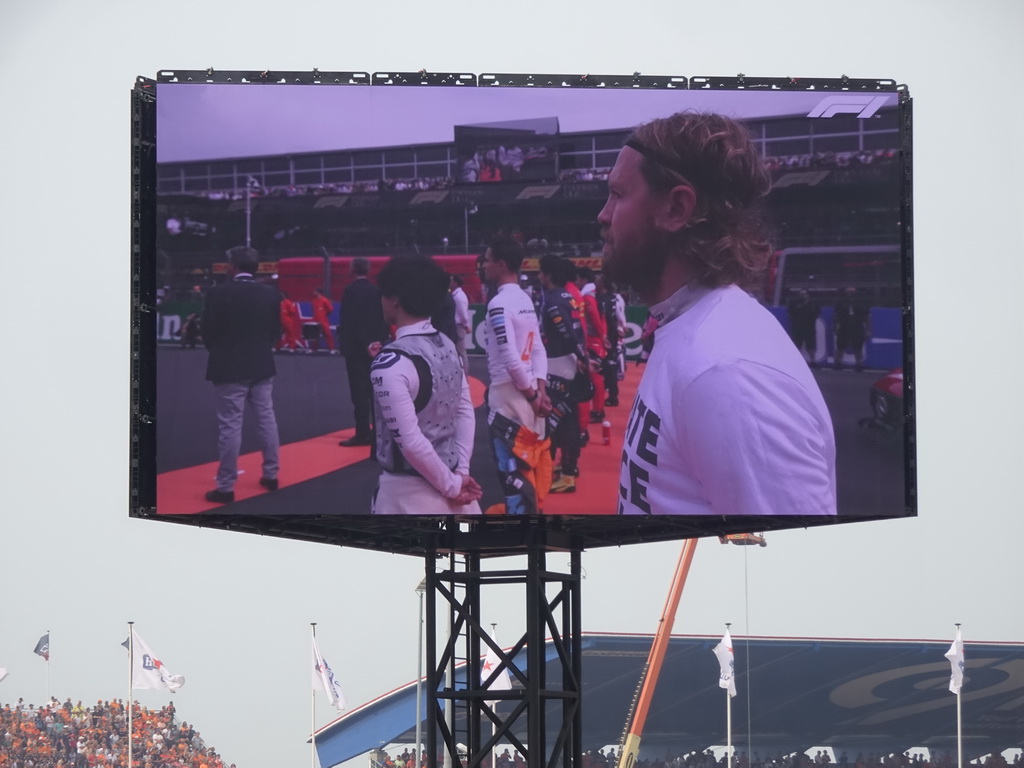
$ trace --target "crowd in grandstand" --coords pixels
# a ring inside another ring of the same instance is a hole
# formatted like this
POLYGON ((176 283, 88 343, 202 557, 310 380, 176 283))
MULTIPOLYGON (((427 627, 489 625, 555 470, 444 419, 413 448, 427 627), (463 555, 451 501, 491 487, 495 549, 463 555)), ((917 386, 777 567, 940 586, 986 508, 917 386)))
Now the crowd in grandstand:
MULTIPOLYGON (((842 768, 955 768, 956 756, 946 749, 941 754, 936 750, 927 756, 922 753, 901 752, 883 753, 859 753, 853 758, 844 751, 837 755, 834 763, 828 751, 818 749, 813 757, 803 752, 767 754, 763 757, 756 751, 750 758, 745 751, 736 751, 733 766, 737 768, 842 768)), ((702 752, 693 752, 686 755, 668 755, 663 759, 641 759, 636 764, 645 768, 726 768, 728 762, 724 753, 718 757, 710 750, 702 752)), ((1002 755, 997 753, 979 759, 976 763, 993 768, 1008 768, 1008 763, 1002 755)), ((1011 765, 1019 766, 1022 758, 1018 753, 1011 765)))
MULTIPOLYGON (((13 705, 8 704, 0 708, 0 768, 118 768, 129 765, 128 709, 122 700, 97 701, 95 705, 87 706, 80 701, 73 704, 70 698, 62 703, 52 697, 47 704, 37 707, 20 699, 13 705)), ((133 764, 149 768, 234 768, 234 764, 226 766, 215 750, 206 746, 196 730, 186 722, 177 720, 172 702, 159 709, 149 709, 134 702, 131 715, 133 764)))
POLYGON ((592 168, 585 168, 577 169, 565 169, 560 172, 559 177, 559 181, 578 182, 603 181, 607 181, 611 168, 596 169, 592 168))
POLYGON ((764 157, 765 166, 770 170, 789 168, 843 168, 872 165, 896 160, 899 156, 898 149, 878 149, 870 150, 835 152, 828 151, 824 152, 807 153, 796 155, 764 157))
MULTIPOLYGON (((733 768, 956 768, 956 756, 947 749, 940 753, 936 750, 930 754, 905 752, 879 753, 860 753, 851 758, 845 751, 836 756, 834 763, 828 751, 818 750, 813 757, 802 751, 761 755, 756 751, 750 758, 745 751, 734 750, 733 768)), ((684 754, 671 752, 662 757, 642 757, 635 762, 636 768, 729 768, 729 763, 723 750, 718 757, 711 749, 684 754)), ((427 752, 423 752, 419 766, 415 765, 415 750, 406 749, 393 757, 386 752, 372 753, 371 768, 427 768, 427 752)), ((586 750, 582 756, 582 768, 616 768, 619 758, 614 747, 586 750)), ((523 768, 525 761, 518 751, 500 747, 495 752, 494 768, 523 768)), ((998 752, 977 759, 974 763, 989 768, 1018 768, 1022 763, 1021 753, 1016 754, 1011 764, 998 752)), ((491 768, 491 759, 489 755, 482 760, 482 768, 491 768)), ((438 766, 443 762, 443 753, 438 753, 438 766)))
MULTIPOLYGON (((403 191, 414 190, 418 191, 439 190, 450 188, 454 183, 452 177, 420 177, 396 179, 385 178, 353 182, 255 187, 250 191, 249 196, 253 199, 268 197, 287 197, 362 194, 389 191, 403 191)), ((246 194, 245 190, 208 190, 195 193, 210 200, 245 200, 246 194)))
MULTIPOLYGON (((251 198, 314 196, 345 194, 362 194, 393 191, 423 191, 449 189, 455 184, 455 178, 448 176, 384 178, 350 182, 252 187, 248 193, 251 198)), ((837 152, 829 151, 764 157, 764 164, 770 170, 793 169, 825 169, 863 167, 898 160, 898 149, 881 149, 837 152)), ((467 182, 519 179, 519 175, 510 171, 507 166, 490 164, 499 171, 497 177, 481 175, 481 170, 489 167, 486 159, 478 160, 475 167, 461 172, 460 181, 467 182)), ((563 168, 557 179, 562 182, 607 181, 611 168, 563 168)), ((213 200, 244 200, 247 194, 244 189, 217 190, 196 190, 188 194, 213 200)))
MULTIPOLYGON (((518 207, 532 220, 531 201, 513 204, 501 190, 472 190, 475 209, 466 209, 463 198, 448 197, 423 208, 413 203, 415 190, 445 190, 453 185, 451 176, 275 186, 250 190, 254 196, 267 198, 253 216, 252 243, 267 262, 322 254, 323 249, 340 256, 374 255, 415 248, 423 252, 477 252, 482 245, 482 233, 525 226, 508 220, 518 207), (359 198, 360 206, 318 207, 326 194, 359 198)), ((772 198, 770 216, 773 247, 893 244, 899 220, 898 206, 879 206, 876 182, 897 183, 891 170, 897 168, 894 150, 881 149, 858 152, 824 152, 771 156, 764 161, 778 176, 789 175, 772 198), (843 171, 827 182, 817 177, 829 170, 843 171), (799 194, 813 187, 821 187, 821 195, 799 194)), ((223 262, 223 252, 241 241, 244 213, 238 200, 246 190, 190 191, 191 200, 169 196, 166 218, 160 221, 158 267, 162 280, 190 287, 200 274, 210 277, 215 264, 223 262)), ((562 168, 563 193, 549 198, 550 210, 541 221, 529 220, 529 237, 546 239, 557 254, 587 256, 600 251, 594 219, 608 167, 562 168), (593 219, 584 210, 593 201, 593 219), (577 244, 580 253, 569 252, 577 244)))

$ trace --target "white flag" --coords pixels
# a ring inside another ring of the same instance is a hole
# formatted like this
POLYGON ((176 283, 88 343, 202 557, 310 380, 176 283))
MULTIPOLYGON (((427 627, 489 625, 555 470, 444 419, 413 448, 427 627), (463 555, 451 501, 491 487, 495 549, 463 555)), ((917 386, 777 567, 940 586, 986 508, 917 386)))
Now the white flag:
POLYGON ((735 666, 733 648, 730 632, 727 629, 720 643, 712 649, 719 662, 720 666, 720 675, 719 686, 728 690, 730 696, 735 696, 737 692, 735 684, 735 666))
POLYGON ((184 676, 171 674, 167 668, 132 627, 131 631, 132 643, 132 689, 151 689, 166 690, 173 693, 185 683, 184 676))
POLYGON ((312 682, 314 690, 318 688, 325 692, 330 703, 340 712, 347 706, 339 683, 329 665, 321 655, 314 637, 312 642, 313 658, 312 682))
MULTIPOLYGON (((481 684, 487 681, 499 666, 501 662, 497 654, 489 645, 481 670, 481 684)), ((507 666, 493 679, 490 685, 487 686, 487 690, 509 690, 512 688, 511 681, 507 666)), ((497 644, 496 633, 492 633, 492 639, 497 644)), ((493 708, 494 702, 489 702, 493 708)))
POLYGON ((8 671, 5 667, 0 667, 0 682, 2 682, 8 675, 8 671))
POLYGON ((958 626, 955 639, 944 656, 950 661, 951 667, 951 676, 949 686, 949 690, 954 693, 959 694, 963 683, 965 660, 963 644, 959 627, 958 626))

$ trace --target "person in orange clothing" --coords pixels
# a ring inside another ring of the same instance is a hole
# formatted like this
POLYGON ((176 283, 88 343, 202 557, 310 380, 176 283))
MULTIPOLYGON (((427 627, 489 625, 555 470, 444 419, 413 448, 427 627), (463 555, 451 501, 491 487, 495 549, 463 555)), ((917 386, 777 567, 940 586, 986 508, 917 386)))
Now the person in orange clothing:
POLYGON ((573 314, 573 320, 579 322, 582 328, 584 320, 584 301, 579 288, 576 283, 578 273, 575 265, 570 259, 565 259, 565 274, 566 280, 565 289, 570 295, 572 300, 573 314))
MULTIPOLYGON (((297 303, 289 297, 286 293, 282 292, 282 296, 280 312, 280 319, 282 330, 282 336, 275 346, 275 351, 285 347, 293 351, 300 347, 304 347, 305 343, 302 337, 302 321, 297 303)), ((330 333, 329 324, 326 333, 330 333)))
POLYGON ((312 304, 313 319, 320 328, 323 337, 326 341, 329 350, 333 353, 335 350, 335 343, 333 334, 330 325, 329 315, 334 309, 332 302, 318 289, 314 289, 314 296, 312 304))
POLYGON ((581 267, 577 273, 576 283, 580 291, 583 302, 583 328, 586 339, 586 346, 590 359, 590 376, 594 389, 594 397, 587 403, 581 404, 581 427, 586 432, 590 423, 601 423, 605 415, 606 390, 601 370, 608 350, 607 325, 598 305, 593 271, 586 267, 581 267))
MULTIPOLYGON (((575 319, 578 319, 584 331, 588 355, 593 359, 593 351, 597 348, 593 337, 598 331, 598 327, 594 321, 595 311, 592 307, 588 315, 587 302, 580 288, 581 283, 578 268, 569 260, 567 268, 567 280, 565 288, 572 298, 575 319)), ((593 397, 578 404, 579 421, 581 430, 581 445, 585 446, 589 441, 589 433, 588 428, 591 418, 593 397)), ((604 398, 602 394, 602 410, 604 398)))

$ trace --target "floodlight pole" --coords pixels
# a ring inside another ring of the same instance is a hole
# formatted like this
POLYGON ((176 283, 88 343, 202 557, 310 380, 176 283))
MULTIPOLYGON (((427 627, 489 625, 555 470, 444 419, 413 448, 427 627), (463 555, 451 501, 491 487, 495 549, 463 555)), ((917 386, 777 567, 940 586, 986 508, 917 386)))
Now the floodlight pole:
POLYGON ((245 243, 246 247, 251 247, 251 190, 255 180, 252 176, 248 176, 246 180, 245 195, 245 243))
POLYGON ((469 215, 478 213, 478 207, 474 204, 470 203, 465 205, 464 206, 464 252, 468 254, 469 252, 469 215))

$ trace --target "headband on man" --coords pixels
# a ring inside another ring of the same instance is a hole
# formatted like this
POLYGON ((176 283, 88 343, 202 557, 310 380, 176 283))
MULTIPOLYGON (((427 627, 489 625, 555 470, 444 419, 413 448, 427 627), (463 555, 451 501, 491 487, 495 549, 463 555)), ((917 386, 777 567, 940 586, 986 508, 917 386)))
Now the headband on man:
POLYGON ((694 183, 690 181, 692 169, 688 170, 683 168, 682 163, 657 150, 647 146, 635 139, 626 139, 624 145, 636 151, 648 159, 666 169, 670 170, 679 175, 691 186, 695 187, 694 183))

